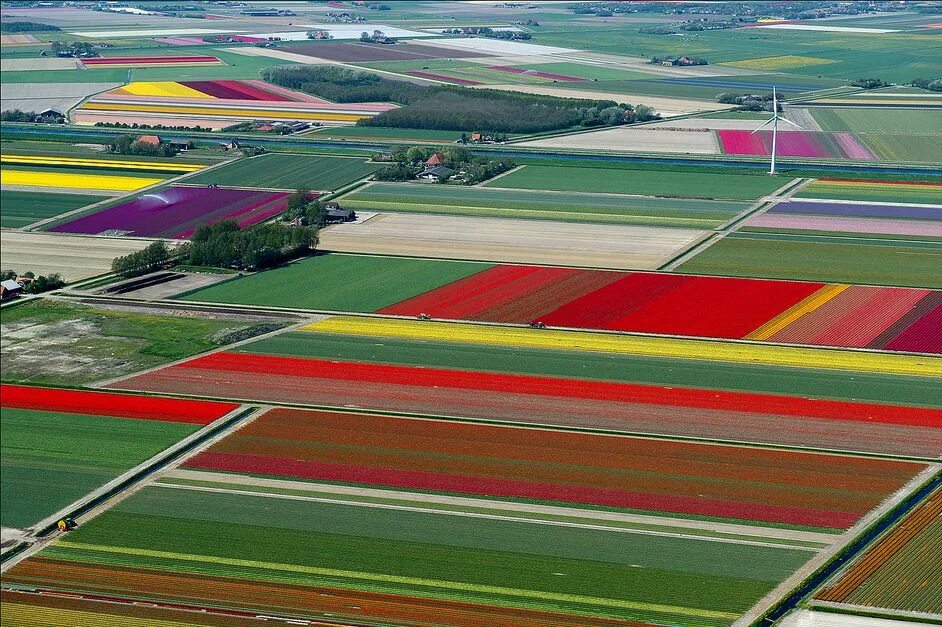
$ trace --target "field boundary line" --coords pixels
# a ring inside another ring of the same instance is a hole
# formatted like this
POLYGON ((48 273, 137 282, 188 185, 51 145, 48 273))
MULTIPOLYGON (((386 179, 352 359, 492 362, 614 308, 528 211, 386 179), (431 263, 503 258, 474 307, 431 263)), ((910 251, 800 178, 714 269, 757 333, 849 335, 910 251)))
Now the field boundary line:
POLYGON ((57 520, 71 516, 81 524, 101 514, 154 480, 159 473, 176 467, 195 453, 223 438, 234 430, 253 420, 259 414, 259 406, 241 404, 237 408, 162 451, 31 527, 25 537, 33 540, 18 544, 3 554, 0 572, 4 572, 26 558, 36 553, 68 532, 59 532, 55 525, 57 520))
POLYGON ((887 620, 900 619, 913 619, 928 624, 942 625, 942 615, 915 611, 838 602, 822 601, 813 598, 808 600, 808 607, 816 610, 837 613, 844 613, 882 618, 887 620))
POLYGON ((170 489, 179 489, 211 493, 217 493, 319 503, 336 504, 346 506, 414 512, 427 514, 485 519, 518 523, 594 530, 607 532, 675 538, 688 540, 763 547, 787 550, 797 550, 815 553, 821 550, 814 547, 711 536, 618 527, 596 524, 582 523, 481 513, 437 509, 430 507, 423 507, 359 501, 347 499, 262 492, 257 491, 179 484, 155 483, 154 486, 170 489))
POLYGON ((485 185, 508 175, 512 173, 520 171, 527 167, 528 164, 520 164, 511 169, 497 175, 489 179, 486 179, 475 184, 470 186, 475 188, 478 187, 485 187, 485 185))
MULTIPOLYGON (((776 587, 737 620, 730 627, 750 627, 767 624, 769 615, 796 594, 802 594, 796 601, 801 600, 820 585, 823 581, 815 582, 816 578, 827 573, 825 579, 829 579, 836 571, 827 574, 828 568, 835 565, 838 558, 843 557, 848 560, 872 544, 874 537, 848 554, 855 543, 871 529, 908 499, 938 479, 942 464, 937 462, 931 464, 866 515, 842 535, 839 540, 816 556, 776 587), (812 588, 803 591, 806 586, 812 588)), ((910 509, 917 504, 912 502, 910 509)))
POLYGON ((312 480, 263 478, 261 477, 195 469, 176 469, 163 474, 161 482, 171 482, 175 479, 186 481, 197 481, 229 485, 291 490, 324 494, 333 494, 409 502, 423 502, 432 504, 518 512, 627 523, 632 523, 683 528, 733 535, 765 537, 772 539, 805 541, 828 545, 840 537, 839 533, 830 533, 699 519, 663 516, 653 509, 651 514, 631 513, 608 509, 593 509, 571 505, 551 505, 535 502, 484 498, 480 496, 418 492, 392 487, 365 487, 328 483, 312 480))

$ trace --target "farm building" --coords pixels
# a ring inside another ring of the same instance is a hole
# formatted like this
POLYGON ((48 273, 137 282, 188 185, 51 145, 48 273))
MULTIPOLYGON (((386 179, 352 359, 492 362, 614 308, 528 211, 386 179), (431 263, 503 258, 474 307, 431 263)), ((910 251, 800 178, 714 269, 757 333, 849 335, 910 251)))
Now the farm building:
POLYGON ((431 168, 437 166, 442 166, 444 163, 444 155, 440 152, 436 152, 424 162, 427 168, 431 168))
POLYGON ((149 145, 158 146, 162 143, 160 137, 155 135, 143 135, 138 138, 136 142, 149 145))
POLYGON ((0 300, 6 300, 14 298, 20 295, 23 291, 23 287, 13 279, 0 281, 0 300))
POLYGON ((451 169, 443 166, 435 166, 427 169, 417 175, 418 179, 430 182, 439 182, 448 178, 455 172, 451 169))

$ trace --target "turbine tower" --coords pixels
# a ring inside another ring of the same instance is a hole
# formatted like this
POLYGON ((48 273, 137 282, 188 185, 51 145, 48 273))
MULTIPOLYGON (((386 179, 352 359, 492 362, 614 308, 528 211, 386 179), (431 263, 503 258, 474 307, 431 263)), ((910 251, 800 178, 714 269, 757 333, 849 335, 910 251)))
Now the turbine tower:
POLYGON ((765 127, 771 124, 772 130, 771 165, 769 172, 770 176, 775 174, 778 121, 782 121, 799 129, 802 127, 783 117, 778 114, 777 93, 773 85, 773 116, 753 131, 751 134, 755 134, 765 127))

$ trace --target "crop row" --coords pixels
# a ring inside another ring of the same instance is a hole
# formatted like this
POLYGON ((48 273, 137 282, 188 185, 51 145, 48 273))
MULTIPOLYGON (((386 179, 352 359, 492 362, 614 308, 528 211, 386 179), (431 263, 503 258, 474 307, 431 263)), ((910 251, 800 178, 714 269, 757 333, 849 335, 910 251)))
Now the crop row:
POLYGON ((530 499, 809 526, 846 528, 914 474, 914 464, 696 444, 472 424, 413 420, 384 416, 278 409, 271 412, 187 462, 188 468, 383 486, 405 489, 530 499))

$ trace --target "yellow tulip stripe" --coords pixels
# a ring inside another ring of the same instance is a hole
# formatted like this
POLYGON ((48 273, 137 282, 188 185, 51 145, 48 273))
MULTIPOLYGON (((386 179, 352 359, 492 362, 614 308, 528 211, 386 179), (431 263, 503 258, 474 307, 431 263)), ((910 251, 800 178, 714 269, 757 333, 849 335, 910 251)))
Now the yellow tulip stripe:
POLYGON ((821 348, 806 348, 734 342, 572 331, 536 330, 528 328, 343 316, 335 316, 301 327, 301 331, 335 334, 529 348, 542 348, 572 351, 587 351, 640 356, 700 360, 804 368, 812 368, 934 377, 942 377, 942 358, 916 355, 904 355, 821 348))
POLYGON ((114 111, 127 111, 151 113, 167 113, 171 114, 213 116, 248 118, 283 119, 298 120, 303 119, 342 121, 355 121, 372 115, 366 114, 327 113, 312 111, 281 111, 274 109, 265 109, 222 107, 186 106, 107 103, 87 102, 79 108, 83 110, 114 111))
POLYGON ((150 558, 165 559, 193 562, 303 574, 315 576, 428 587, 463 592, 469 592, 608 607, 622 609, 651 611, 707 618, 735 620, 738 614, 696 608, 657 604, 552 592, 402 576, 386 574, 344 570, 290 564, 198 555, 174 552, 90 544, 67 541, 60 541, 55 547, 150 558))
POLYGON ((0 184, 65 189, 91 189, 113 191, 132 191, 158 183, 166 179, 156 178, 132 177, 109 175, 74 174, 57 172, 53 174, 46 172, 35 171, 5 170, 0 173, 0 184))
POLYGON ((9 602, 5 600, 3 606, 4 621, 12 625, 93 625, 97 627, 185 627, 197 623, 169 621, 139 617, 132 617, 121 615, 110 615, 98 612, 75 610, 57 607, 47 607, 9 602))
POLYGON ((744 338, 750 340, 766 340, 803 316, 817 309, 847 289, 849 285, 836 284, 823 287, 816 292, 764 324, 744 338))
POLYGON ((168 81, 163 81, 159 82, 133 82, 115 91, 119 93, 123 93, 141 96, 174 97, 198 98, 210 100, 217 99, 213 96, 209 95, 176 82, 168 81))
POLYGON ((111 160, 62 157, 51 157, 28 155, 1 155, 0 163, 11 164, 44 165, 50 166, 106 168, 128 170, 162 171, 175 172, 194 172, 206 167, 200 164, 138 161, 111 160))

